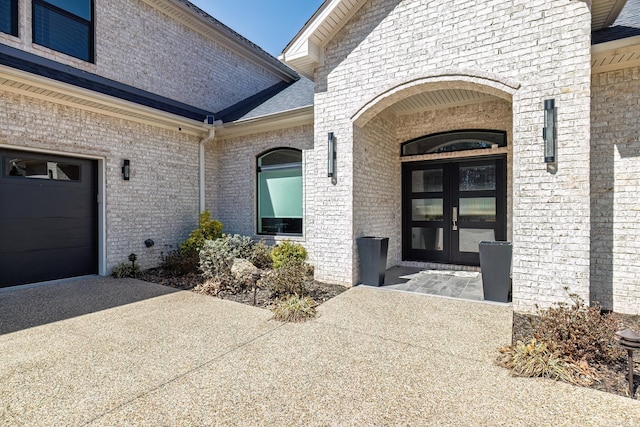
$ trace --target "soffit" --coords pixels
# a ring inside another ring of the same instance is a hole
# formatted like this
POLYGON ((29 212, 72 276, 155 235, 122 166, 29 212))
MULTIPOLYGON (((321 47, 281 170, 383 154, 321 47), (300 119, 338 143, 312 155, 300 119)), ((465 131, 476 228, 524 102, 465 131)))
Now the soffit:
POLYGON ((496 98, 481 92, 463 89, 447 89, 445 90, 439 90, 424 92, 404 99, 388 107, 386 110, 397 116, 407 115, 430 110, 448 108, 485 102, 496 99, 496 98))
POLYGON ((209 131, 203 123, 134 103, 50 79, 31 74, 5 66, 0 66, 0 90, 50 102, 140 123, 201 137, 209 131))
POLYGON ((640 36, 636 36, 604 43, 593 45, 591 49, 591 59, 592 73, 597 73, 617 70, 625 68, 640 66, 640 36))
MULTIPOLYGON (((337 33, 365 2, 365 0, 326 0, 294 38, 285 48, 280 58, 284 62, 302 74, 312 79, 315 68, 322 65, 324 61, 323 50, 332 37, 337 33)), ((610 26, 615 21, 627 0, 592 0, 592 31, 596 31, 610 26)))
POLYGON ((268 70, 286 82, 296 81, 299 77, 297 73, 250 41, 229 28, 192 4, 185 0, 141 0, 145 3, 178 21, 209 39, 221 45, 254 63, 268 70))

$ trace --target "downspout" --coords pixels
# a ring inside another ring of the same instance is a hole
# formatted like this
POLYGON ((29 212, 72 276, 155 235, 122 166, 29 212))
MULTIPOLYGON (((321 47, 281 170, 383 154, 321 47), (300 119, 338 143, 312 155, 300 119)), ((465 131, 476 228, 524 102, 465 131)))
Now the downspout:
POLYGON ((208 135, 200 141, 199 146, 199 206, 200 212, 206 211, 205 202, 205 145, 214 140, 215 136, 215 127, 213 123, 213 116, 207 116, 204 122, 205 124, 205 128, 208 129, 208 135))

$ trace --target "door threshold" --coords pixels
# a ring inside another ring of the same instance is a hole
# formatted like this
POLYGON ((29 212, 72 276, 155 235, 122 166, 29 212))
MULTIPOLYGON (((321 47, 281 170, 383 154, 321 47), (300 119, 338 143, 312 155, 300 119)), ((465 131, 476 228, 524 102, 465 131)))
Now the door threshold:
POLYGON ((435 263, 431 262, 411 261, 402 261, 397 265, 404 267, 411 267, 432 270, 464 271, 475 272, 480 272, 481 270, 479 266, 474 266, 453 264, 435 263))

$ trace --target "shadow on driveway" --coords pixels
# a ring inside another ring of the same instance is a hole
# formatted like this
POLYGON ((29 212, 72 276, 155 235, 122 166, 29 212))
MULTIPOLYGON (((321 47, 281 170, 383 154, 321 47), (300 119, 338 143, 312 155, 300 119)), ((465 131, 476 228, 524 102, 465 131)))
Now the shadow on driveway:
POLYGON ((176 292, 177 289, 133 279, 116 279, 109 277, 92 276, 65 280, 29 287, 13 288, 7 288, 0 290, 0 335, 75 317, 160 296, 176 292))

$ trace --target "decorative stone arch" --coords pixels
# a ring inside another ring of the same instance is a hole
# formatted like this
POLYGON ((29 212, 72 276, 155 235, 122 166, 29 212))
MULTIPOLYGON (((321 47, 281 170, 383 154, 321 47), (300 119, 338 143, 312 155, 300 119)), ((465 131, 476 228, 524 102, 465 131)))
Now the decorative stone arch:
POLYGON ((513 96, 519 88, 520 84, 496 74, 459 70, 455 71, 448 71, 421 76, 417 76, 393 84, 360 106, 351 117, 352 123, 360 128, 379 113, 388 107, 408 97, 425 92, 447 89, 465 89, 483 93, 511 102, 513 96))

